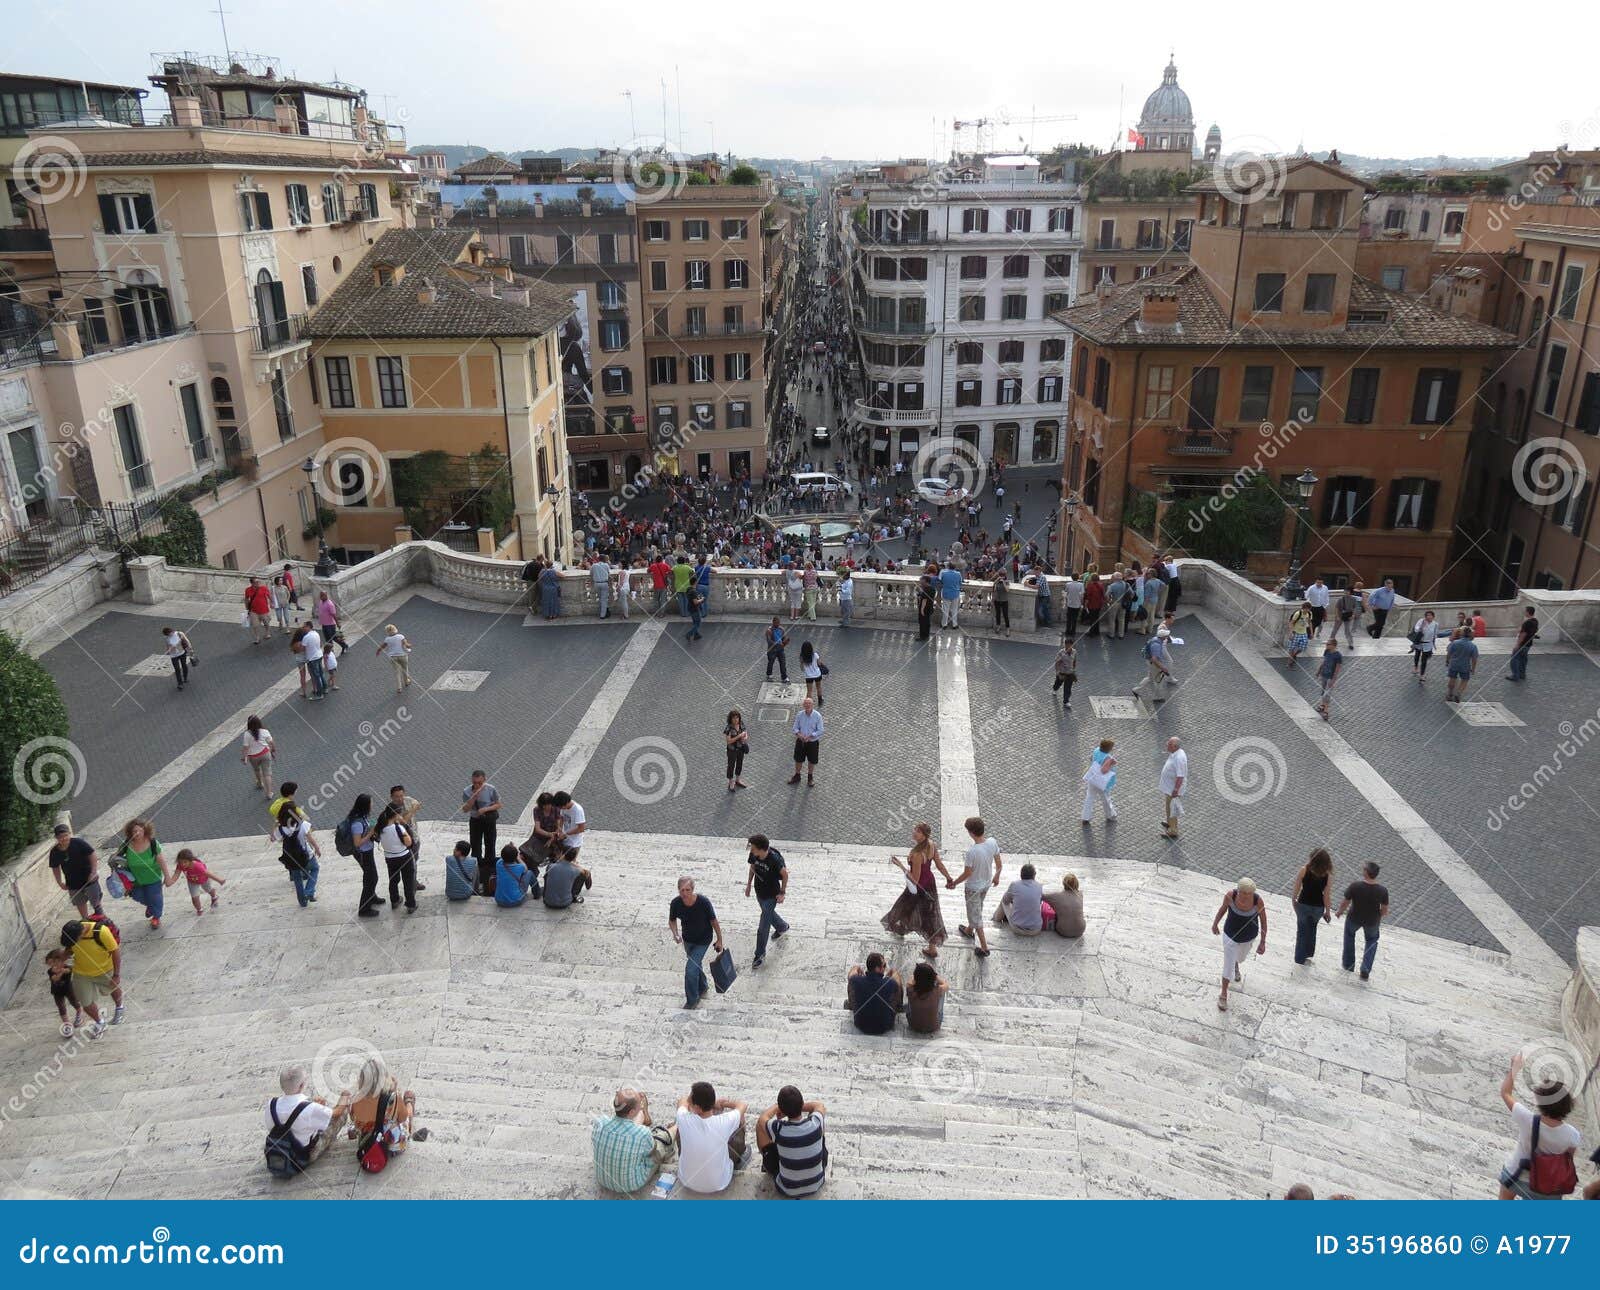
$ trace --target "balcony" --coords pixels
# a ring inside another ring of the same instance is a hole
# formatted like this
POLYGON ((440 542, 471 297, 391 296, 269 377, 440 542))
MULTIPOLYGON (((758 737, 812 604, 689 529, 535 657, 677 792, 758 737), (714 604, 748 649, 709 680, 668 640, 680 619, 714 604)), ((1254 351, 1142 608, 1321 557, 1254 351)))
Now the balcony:
MULTIPOLYGON (((685 327, 673 331, 669 334, 673 339, 682 340, 733 339, 763 335, 767 329, 763 324, 755 322, 744 322, 735 324, 726 323, 696 327, 685 327)), ((651 338, 665 339, 660 332, 651 332, 651 338)))
POLYGON ((1137 237, 1130 245, 1119 237, 1108 238, 1098 237, 1085 249, 1098 253, 1143 253, 1150 254, 1176 250, 1186 249, 1187 243, 1181 248, 1175 241, 1169 246, 1163 235, 1137 237))
POLYGON ((928 336, 933 334, 932 324, 925 321, 912 322, 904 321, 876 321, 858 316, 856 327, 857 331, 865 335, 894 336, 928 336))
POLYGON ((924 246, 939 243, 942 239, 936 231, 924 230, 882 230, 876 232, 870 229, 857 229, 858 239, 861 243, 877 246, 890 247, 909 247, 924 246))
POLYGON ((297 314, 281 319, 269 319, 258 323, 252 349, 256 354, 266 354, 303 344, 303 330, 307 315, 297 314))
POLYGON ((1227 429, 1192 430, 1181 427, 1167 427, 1167 454, 1178 456, 1229 456, 1232 451, 1235 431, 1227 429))
POLYGON ((52 249, 50 235, 46 229, 18 228, 0 228, 0 255, 49 254, 52 249))
POLYGON ((853 410, 855 419, 872 425, 883 426, 919 426, 931 424, 935 419, 935 409, 888 409, 874 407, 864 401, 856 400, 853 410))

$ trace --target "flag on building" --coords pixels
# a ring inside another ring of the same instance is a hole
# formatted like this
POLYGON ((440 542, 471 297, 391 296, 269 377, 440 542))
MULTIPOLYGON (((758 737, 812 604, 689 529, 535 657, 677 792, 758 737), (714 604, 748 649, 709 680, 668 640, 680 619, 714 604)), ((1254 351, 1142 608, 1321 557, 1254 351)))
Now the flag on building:
POLYGON ((1137 147, 1142 147, 1144 144, 1144 136, 1134 128, 1130 127, 1127 130, 1127 141, 1137 147))

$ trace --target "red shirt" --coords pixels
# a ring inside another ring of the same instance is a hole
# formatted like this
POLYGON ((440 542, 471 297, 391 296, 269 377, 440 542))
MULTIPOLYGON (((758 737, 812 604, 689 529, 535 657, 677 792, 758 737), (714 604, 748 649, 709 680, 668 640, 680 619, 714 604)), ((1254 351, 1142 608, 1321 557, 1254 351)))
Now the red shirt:
POLYGON ((1488 635, 1488 630, 1486 622, 1481 615, 1474 615, 1471 620, 1472 629, 1476 638, 1481 639, 1488 635))
POLYGON ((1083 599, 1083 608, 1091 610, 1098 610, 1103 608, 1105 604, 1105 589, 1098 577, 1088 580, 1085 589, 1083 599))
POLYGON ((244 598, 247 608, 250 613, 262 616, 270 614, 271 610, 271 598, 268 589, 263 585, 255 585, 247 588, 244 598))
POLYGON ((664 562, 659 559, 648 566, 648 571, 651 577, 653 587, 658 590, 666 587, 671 568, 664 562))

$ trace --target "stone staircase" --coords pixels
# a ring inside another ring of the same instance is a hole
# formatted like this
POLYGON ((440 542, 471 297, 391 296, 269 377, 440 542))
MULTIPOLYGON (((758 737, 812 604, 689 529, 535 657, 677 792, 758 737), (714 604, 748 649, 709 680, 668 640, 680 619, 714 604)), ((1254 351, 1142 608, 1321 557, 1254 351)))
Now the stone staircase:
MULTIPOLYGON (((1186 871, 1119 861, 1035 857, 1048 887, 1069 867, 1084 881, 1090 931, 1081 941, 994 935, 995 954, 981 963, 954 936, 960 894, 943 898, 952 940, 938 962, 952 986, 940 1035, 861 1036, 842 1007, 844 969, 880 947, 908 974, 919 946, 894 942, 877 924, 901 881, 880 849, 777 842, 790 863, 789 934, 751 971, 756 908, 743 898, 744 848, 727 840, 596 833, 584 852, 598 884, 584 904, 563 912, 444 901, 440 861, 428 862, 420 913, 353 920, 358 871, 328 846, 319 905, 300 911, 274 852, 259 837, 190 844, 229 880, 220 909, 196 919, 177 887, 161 932, 152 932, 121 902, 130 1019, 98 1041, 60 1041, 38 962, 0 1018, 0 1070, 20 1109, 0 1109, 0 1190, 84 1197, 253 1196, 558 1197, 595 1195, 587 1130, 620 1084, 644 1088, 660 1120, 696 1077, 761 1110, 787 1081, 829 1104, 832 1197, 1266 1197, 1297 1181, 1367 1197, 1486 1197, 1509 1136, 1496 1091, 1510 1055, 1528 1041, 1559 1034, 1559 989, 1504 956, 1398 930, 1385 931, 1374 979, 1365 986, 1338 969, 1338 924, 1325 929, 1314 966, 1294 967, 1289 903, 1271 895, 1269 954, 1251 963, 1226 1015, 1214 1008, 1221 951, 1209 928, 1222 885, 1186 871), (282 1063, 303 1061, 337 1084, 372 1048, 413 1088, 433 1136, 374 1179, 359 1174, 344 1144, 296 1184, 275 1184, 261 1167, 262 1108, 282 1063), (679 872, 692 873, 715 904, 742 974, 730 994, 681 1010, 682 957, 666 930, 666 907, 679 872)), ((771 1193, 753 1165, 737 1175, 731 1196, 771 1193)))

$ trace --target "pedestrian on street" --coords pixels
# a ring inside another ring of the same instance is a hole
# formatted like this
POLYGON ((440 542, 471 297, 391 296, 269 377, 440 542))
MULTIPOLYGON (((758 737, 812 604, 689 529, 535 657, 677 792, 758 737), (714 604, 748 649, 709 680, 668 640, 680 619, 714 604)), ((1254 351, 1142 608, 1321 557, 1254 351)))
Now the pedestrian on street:
POLYGON ((1216 1004, 1219 1010, 1226 1011, 1229 988, 1232 983, 1242 983, 1241 965, 1248 957, 1253 945, 1258 956, 1265 954, 1267 945, 1267 912, 1265 903, 1251 878, 1241 878, 1233 889, 1226 894, 1213 920, 1212 933, 1223 937, 1223 964, 1220 995, 1216 1004))
POLYGON ((1388 615, 1394 605, 1396 598, 1396 592, 1393 578, 1385 578, 1382 585, 1368 595, 1368 606, 1371 610, 1373 618, 1372 625, 1366 629, 1369 636, 1376 639, 1382 636, 1388 615))
POLYGON ((922 935, 927 943, 922 952, 929 959, 937 958, 937 949, 947 938, 933 870, 937 868, 949 887, 953 881, 931 839, 931 828, 926 822, 917 822, 912 829, 913 846, 904 862, 897 856, 890 856, 890 863, 901 871, 905 879, 904 889, 881 921, 886 930, 899 937, 914 932, 922 935))
POLYGON ((820 580, 815 566, 809 559, 805 564, 801 575, 803 596, 804 616, 808 621, 815 621, 819 594, 820 580))
POLYGON ((1171 737, 1166 744, 1167 756, 1160 773, 1159 788, 1164 800, 1164 817, 1161 833, 1170 840, 1178 839, 1178 821, 1184 812, 1183 796, 1186 790, 1188 758, 1177 737, 1171 737))
POLYGON ((765 959, 769 936, 775 941, 790 931, 790 926, 777 911, 777 906, 785 901, 789 877, 784 858, 763 833, 749 835, 748 869, 745 896, 750 897, 753 889, 761 914, 757 931, 753 968, 761 967, 765 959))
POLYGON ((807 695, 802 702, 802 706, 793 723, 794 744, 794 772, 787 782, 791 785, 798 783, 801 777, 802 764, 806 767, 807 787, 813 786, 815 773, 819 758, 820 741, 824 728, 822 715, 816 711, 811 697, 807 695))
POLYGON ((1331 854, 1323 847, 1311 852, 1307 863, 1302 865, 1291 888, 1297 927, 1293 962, 1300 966, 1311 960, 1315 954, 1318 920, 1331 924, 1331 885, 1333 866, 1331 854))
POLYGON ((400 817, 402 813, 391 803, 385 806, 377 819, 375 826, 379 845, 383 851, 389 886, 389 904, 395 912, 399 911, 403 891, 406 913, 414 913, 417 907, 416 890, 415 841, 400 817))
POLYGON ((851 569, 848 565, 841 565, 838 572, 837 592, 841 627, 848 628, 851 624, 855 586, 851 569))
POLYGON ((546 621, 551 621, 560 616, 560 602, 561 580, 558 572, 552 564, 541 569, 537 582, 541 613, 546 621))
POLYGON ((1168 614, 1175 614, 1182 594, 1181 570, 1176 560, 1169 555, 1163 558, 1163 572, 1166 584, 1165 603, 1163 613, 1168 614))
POLYGON ((703 619, 706 602, 706 591, 696 582, 691 584, 685 594, 691 621, 690 627, 685 639, 691 641, 704 639, 700 629, 703 619))
POLYGON ((84 839, 73 836, 70 826, 63 822, 54 825, 54 846, 49 853, 48 862, 51 875, 57 886, 67 894, 82 919, 89 919, 91 908, 96 915, 103 915, 104 892, 98 877, 98 856, 94 847, 84 839))
POLYGON ((1075 637, 1083 607, 1086 588, 1084 583, 1074 571, 1069 576, 1064 592, 1066 611, 1066 621, 1065 632, 1068 637, 1075 637))
POLYGON ((469 785, 462 791, 461 813, 468 817, 471 852, 478 865, 482 886, 488 888, 481 894, 492 895, 494 866, 497 858, 496 846, 498 819, 502 803, 496 787, 488 781, 484 771, 477 769, 471 772, 469 785))
POLYGON ((1475 673, 1479 658, 1479 648, 1475 642, 1472 628, 1468 626, 1454 632, 1446 650, 1447 684, 1445 701, 1459 703, 1475 673))
MULTIPOLYGON (((1338 621, 1344 632, 1347 648, 1354 649, 1353 633, 1360 625, 1365 612, 1365 594, 1359 580, 1353 586, 1342 591, 1337 603, 1338 621)), ((1337 635, 1337 630, 1331 635, 1337 635)))
POLYGON ((611 567, 603 555, 593 560, 590 567, 590 574, 597 603, 598 617, 603 620, 609 616, 611 585, 611 567))
POLYGON ((252 643, 258 645, 264 640, 270 639, 271 633, 272 598, 270 590, 257 578, 251 576, 243 596, 252 643))
MULTIPOLYGON (((1520 1102, 1515 1095, 1515 1084, 1524 1064, 1520 1052, 1513 1056, 1499 1093, 1509 1112, 1517 1138, 1512 1151, 1499 1175, 1498 1199, 1561 1199, 1577 1188, 1577 1177, 1574 1159, 1582 1144, 1580 1129, 1566 1122, 1575 1107, 1573 1095, 1565 1084, 1555 1079, 1541 1081, 1532 1091, 1532 1108, 1520 1102)), ((1592 1183, 1584 1190, 1584 1199, 1600 1198, 1600 1184, 1592 1183)))
POLYGON ((1413 673, 1420 686, 1424 684, 1428 663, 1435 650, 1438 627, 1433 610, 1426 610, 1422 618, 1414 623, 1408 637, 1411 647, 1413 673))
POLYGON ((962 575, 953 562, 947 560, 944 568, 939 574, 941 602, 941 627, 950 628, 959 628, 959 613, 962 579, 962 575))
POLYGON ((1171 666, 1171 633, 1169 628, 1163 624, 1157 628, 1155 634, 1147 638, 1143 651, 1147 666, 1147 676, 1133 688, 1132 693, 1135 698, 1142 697, 1142 693, 1148 689, 1152 702, 1163 702, 1166 697, 1166 687, 1174 683, 1171 666))
POLYGON ((958 932, 962 937, 976 940, 975 955, 986 958, 990 953, 985 934, 984 904, 988 892, 999 883, 1003 866, 999 843, 986 835, 986 826, 982 817, 969 817, 964 826, 970 841, 965 853, 963 870, 953 878, 947 878, 947 889, 963 883, 966 922, 958 925, 958 932))
POLYGON ((766 661, 765 679, 770 682, 774 663, 779 667, 781 681, 787 684, 786 641, 785 631, 778 616, 773 616, 769 628, 765 631, 766 661))
POLYGON ((409 641, 393 623, 385 626, 385 633, 376 650, 377 656, 389 658, 395 673, 396 692, 401 693, 412 684, 409 674, 409 656, 413 647, 409 641))
POLYGON ((169 625, 161 628, 165 654, 174 671, 178 689, 182 690, 188 684, 190 668, 193 658, 193 647, 186 633, 169 625))
POLYGON ((683 875, 677 882, 677 895, 669 905, 668 925, 675 942, 683 947, 686 956, 684 982, 685 998, 684 1009, 693 1009, 711 988, 703 968, 704 957, 713 946, 719 955, 724 947, 722 930, 711 901, 696 892, 694 879, 683 875))
POLYGON ((1161 619, 1167 591, 1162 558, 1158 554, 1152 560, 1145 572, 1144 583, 1144 603, 1148 622, 1153 624, 1161 619))
POLYGON ((270 834, 271 839, 278 842, 281 848, 280 860, 291 878, 299 905, 302 909, 315 902, 321 852, 309 824, 298 811, 292 802, 286 801, 277 814, 277 825, 270 834))
POLYGON ((1288 655, 1287 666, 1292 669, 1295 665, 1296 657, 1308 649, 1309 644, 1311 617, 1310 611, 1304 605, 1296 607, 1290 617, 1288 628, 1288 655))
POLYGON ((799 571, 792 566, 784 573, 784 579, 788 602, 789 616, 791 623, 798 620, 803 609, 804 580, 799 571))
POLYGON ((1037 625, 1047 627, 1052 626, 1051 605, 1051 589, 1048 576, 1042 571, 1035 575, 1035 612, 1037 625))
POLYGON ((276 748, 270 731, 265 728, 260 718, 253 714, 248 717, 242 743, 241 760, 251 772, 253 786, 270 797, 273 792, 273 769, 276 753, 276 748))
POLYGON ((922 642, 928 641, 931 633, 933 615, 940 592, 936 566, 929 564, 918 579, 917 594, 918 639, 922 642))
POLYGON ((1330 591, 1321 575, 1315 577, 1311 585, 1305 589, 1304 598, 1311 611, 1311 633, 1313 637, 1319 636, 1325 620, 1330 600, 1330 591))
POLYGON ((729 711, 723 732, 726 750, 726 767, 729 792, 733 792, 739 788, 748 787, 742 779, 742 769, 749 746, 748 732, 740 711, 736 708, 729 711))
POLYGON ((372 814, 372 800, 370 794, 362 793, 354 801, 346 817, 336 829, 336 847, 342 854, 346 845, 351 849, 347 852, 356 860, 361 872, 362 884, 358 904, 358 917, 379 917, 379 907, 387 903, 377 895, 378 875, 375 860, 376 831, 372 814))
POLYGON ((1389 894, 1385 886, 1376 882, 1380 869, 1376 862, 1368 861, 1363 866, 1363 877, 1350 884, 1335 915, 1345 919, 1342 965, 1346 971, 1355 970, 1355 938, 1358 928, 1363 932, 1364 943, 1359 976, 1362 981, 1368 980, 1375 960, 1382 921, 1389 911, 1389 894))
POLYGON ((1122 568, 1118 566, 1106 591, 1107 635, 1116 639, 1122 639, 1125 633, 1130 593, 1129 585, 1124 576, 1122 568))
POLYGON ((290 597, 282 576, 280 575, 274 578, 270 586, 274 616, 278 627, 286 633, 290 628, 289 614, 290 608, 290 597))
POLYGON ((340 627, 341 619, 337 606, 327 591, 319 591, 315 609, 315 619, 326 649, 331 650, 336 645, 342 649, 347 647, 340 627))
POLYGON ((1087 828, 1092 824, 1093 808, 1097 801, 1101 806, 1106 824, 1116 822, 1118 815, 1111 794, 1115 786, 1117 760, 1113 752, 1115 740, 1109 738, 1101 740, 1082 779, 1085 789, 1081 818, 1082 825, 1087 828))
POLYGON ((1084 586, 1083 601, 1083 609, 1088 635, 1096 638, 1100 635, 1101 618, 1106 602, 1106 588, 1096 573, 1088 577, 1084 586))
POLYGON ((1525 610, 1525 616, 1519 628, 1505 679, 1516 681, 1525 681, 1528 655, 1533 642, 1539 636, 1539 624, 1534 607, 1530 605, 1525 610))
POLYGON ((992 595, 994 626, 997 633, 1009 637, 1010 631, 1009 586, 1003 569, 996 574, 993 583, 992 595))
POLYGON ((1344 658, 1338 647, 1336 633, 1330 633, 1317 669, 1317 674, 1321 691, 1321 698, 1315 709, 1325 722, 1329 719, 1332 690, 1342 669, 1344 658))
POLYGON ((665 607, 672 568, 658 552, 647 567, 653 593, 653 601, 652 612, 659 615, 665 607))
POLYGON ((829 670, 811 642, 807 640, 802 642, 799 655, 806 695, 814 699, 818 710, 823 704, 823 678, 828 674, 829 670))
POLYGON ((1076 673, 1077 662, 1075 644, 1070 636, 1064 636, 1061 646, 1055 659, 1053 693, 1059 690, 1063 691, 1063 712, 1071 710, 1070 697, 1077 678, 1076 673))

